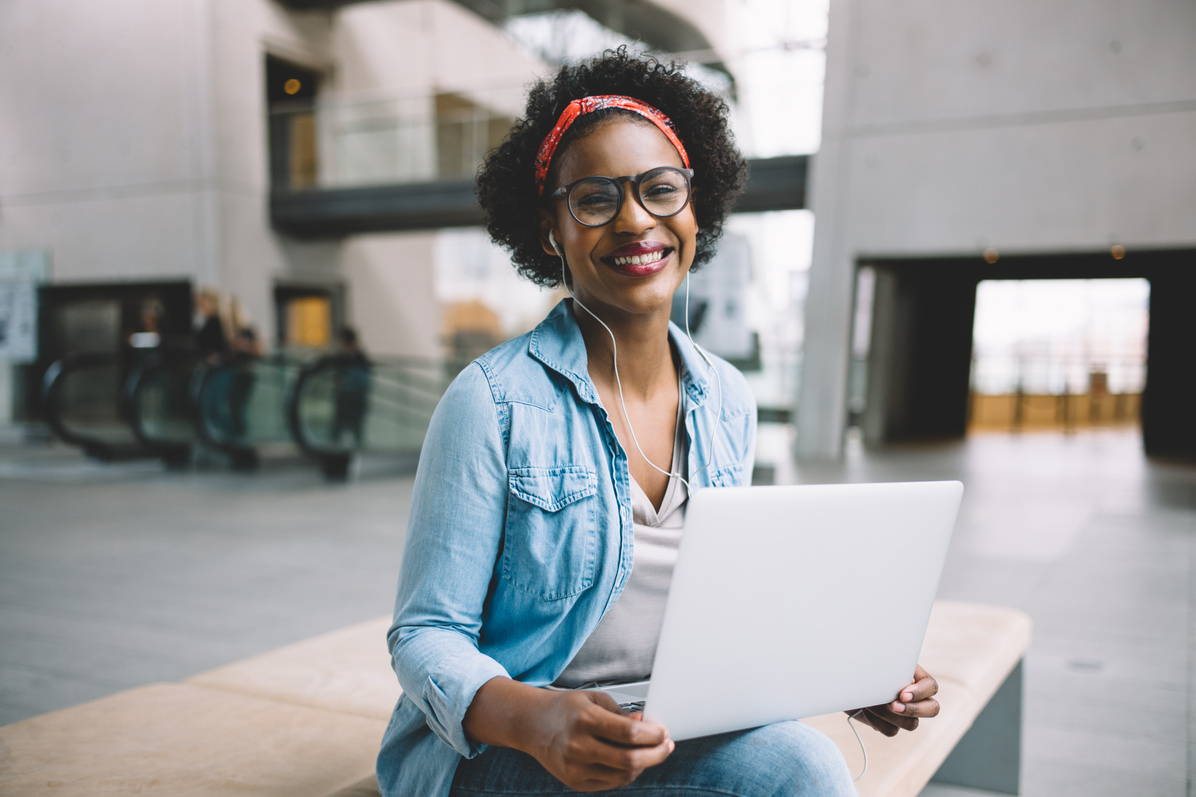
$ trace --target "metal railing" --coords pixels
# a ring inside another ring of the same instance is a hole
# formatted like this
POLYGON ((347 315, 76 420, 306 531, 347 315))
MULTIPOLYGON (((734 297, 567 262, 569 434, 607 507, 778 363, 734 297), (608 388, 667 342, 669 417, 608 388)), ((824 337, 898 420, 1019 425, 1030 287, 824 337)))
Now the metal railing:
POLYGON ((43 395, 48 423, 58 437, 102 461, 157 456, 172 468, 188 465, 197 446, 225 454, 235 469, 254 469, 265 455, 299 451, 313 458, 329 478, 345 478, 352 455, 363 453, 393 455, 413 462, 418 458, 433 410, 462 363, 413 358, 365 360, 333 355, 313 359, 287 354, 214 363, 200 362, 192 351, 164 349, 137 353, 135 361, 126 353, 76 353, 51 365, 44 380, 43 395))
POLYGON ((281 354, 268 357, 238 359, 214 364, 204 363, 195 368, 190 384, 193 429, 206 446, 229 455, 235 469, 253 469, 259 464, 263 448, 295 444, 287 424, 287 404, 294 384, 303 366, 303 360, 289 355, 281 354))
POLYGON ((352 455, 360 452, 379 453, 415 458, 421 449, 431 416, 445 389, 462 365, 429 359, 401 358, 368 360, 341 355, 332 355, 307 364, 297 378, 288 407, 288 419, 293 439, 306 452, 320 461, 323 472, 331 478, 344 478, 352 455))
POLYGON ((42 399, 46 420, 52 431, 65 442, 82 448, 87 455, 105 461, 152 456, 152 452, 142 445, 129 427, 126 396, 127 380, 131 366, 127 357, 115 352, 80 352, 70 354, 52 364, 46 371, 42 385, 42 399))

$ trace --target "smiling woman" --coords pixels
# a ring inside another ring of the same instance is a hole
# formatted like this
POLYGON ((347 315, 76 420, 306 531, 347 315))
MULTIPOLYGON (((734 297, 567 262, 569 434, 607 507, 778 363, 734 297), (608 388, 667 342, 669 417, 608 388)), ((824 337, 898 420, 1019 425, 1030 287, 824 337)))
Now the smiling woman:
MULTIPOLYGON (((560 794, 621 788, 635 780, 636 795, 853 795, 855 791, 840 752, 825 736, 796 721, 674 744, 666 727, 623 711, 607 693, 586 688, 649 678, 691 488, 750 484, 756 431, 756 405, 740 372, 704 351, 669 321, 672 298, 693 268, 709 259, 746 169, 728 131, 725 104, 676 69, 618 51, 572 67, 531 90, 526 115, 479 173, 479 195, 493 239, 508 249, 521 273, 541 285, 565 284, 569 294, 536 329, 481 356, 452 384, 434 415, 419 464, 389 646, 403 690, 378 758, 378 779, 384 795, 560 794)), ((890 734, 938 711, 932 678, 913 681, 891 719, 875 721, 890 734)))

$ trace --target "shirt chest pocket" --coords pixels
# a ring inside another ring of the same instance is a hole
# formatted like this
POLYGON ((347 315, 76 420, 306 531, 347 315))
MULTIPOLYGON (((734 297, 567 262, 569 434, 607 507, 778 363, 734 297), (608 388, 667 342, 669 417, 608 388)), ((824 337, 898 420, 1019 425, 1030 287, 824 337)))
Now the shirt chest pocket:
POLYGON ((509 473, 509 491, 501 567, 502 576, 511 586, 546 600, 557 600, 575 595, 593 585, 597 554, 596 505, 597 480, 593 469, 571 466, 547 468, 527 467, 511 469, 509 473))

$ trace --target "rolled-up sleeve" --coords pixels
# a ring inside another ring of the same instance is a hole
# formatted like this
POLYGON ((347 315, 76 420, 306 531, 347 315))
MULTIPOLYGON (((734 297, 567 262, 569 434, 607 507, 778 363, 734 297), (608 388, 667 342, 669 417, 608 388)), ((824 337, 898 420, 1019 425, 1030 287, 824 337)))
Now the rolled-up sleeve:
POLYGON ((461 723, 478 689, 490 679, 508 674, 496 660, 478 651, 483 609, 501 547, 507 496, 505 451, 500 413, 482 369, 474 363, 456 378, 434 412, 419 462, 396 600, 394 621, 387 637, 393 665, 406 696, 424 712, 430 729, 463 756, 471 757, 485 749, 466 738, 461 723))

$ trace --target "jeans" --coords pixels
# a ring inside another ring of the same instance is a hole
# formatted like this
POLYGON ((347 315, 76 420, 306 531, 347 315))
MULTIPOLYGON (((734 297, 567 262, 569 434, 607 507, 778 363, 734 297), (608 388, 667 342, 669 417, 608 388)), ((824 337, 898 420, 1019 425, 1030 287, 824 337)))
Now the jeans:
MULTIPOLYGON (((645 770, 636 781, 624 788, 597 793, 634 795, 642 797, 678 797, 684 795, 730 797, 776 797, 798 795, 816 797, 856 797, 856 791, 842 754, 830 739, 812 727, 798 722, 781 722, 759 728, 678 742, 673 753, 662 764, 645 770)), ((477 797, 481 795, 533 795, 547 797, 580 793, 563 785, 532 757, 513 749, 490 747, 474 758, 460 761, 449 797, 477 797)))

